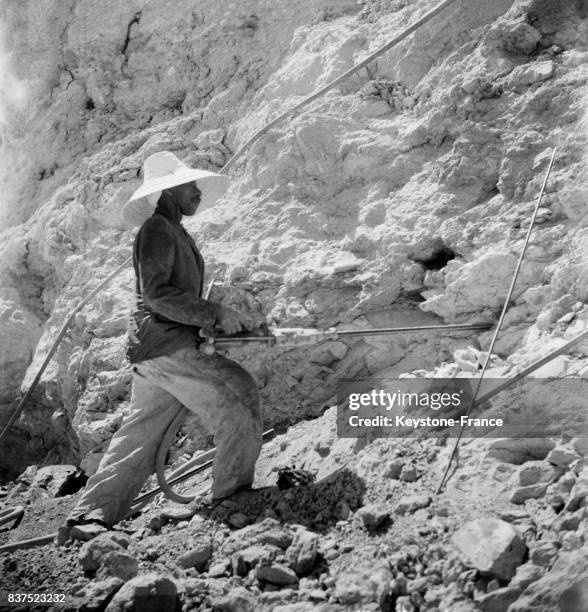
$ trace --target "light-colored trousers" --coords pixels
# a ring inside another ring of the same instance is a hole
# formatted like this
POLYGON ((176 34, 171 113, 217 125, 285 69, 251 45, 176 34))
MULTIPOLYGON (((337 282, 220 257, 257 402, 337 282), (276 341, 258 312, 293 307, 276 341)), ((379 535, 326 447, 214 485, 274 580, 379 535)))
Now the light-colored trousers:
POLYGON ((206 427, 214 433, 216 452, 213 464, 213 498, 222 498, 253 482, 255 465, 262 443, 262 414, 257 386, 250 374, 237 363, 218 354, 206 357, 195 346, 179 350, 168 356, 158 357, 135 364, 130 411, 113 437, 96 473, 89 479, 83 495, 67 520, 72 521, 81 519, 102 521, 109 527, 123 519, 146 480, 154 471, 157 451, 163 436, 182 404, 200 417, 206 427))

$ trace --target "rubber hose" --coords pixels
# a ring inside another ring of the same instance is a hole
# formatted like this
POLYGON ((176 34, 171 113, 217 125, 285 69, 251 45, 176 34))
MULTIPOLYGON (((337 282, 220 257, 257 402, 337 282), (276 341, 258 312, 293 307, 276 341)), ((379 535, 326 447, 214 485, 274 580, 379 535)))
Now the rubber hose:
POLYGON ((10 507, 0 510, 0 526, 15 521, 11 528, 16 528, 20 523, 24 515, 24 506, 13 506, 15 507, 10 507))
POLYGON ((196 497, 196 495, 190 496, 185 496, 175 492, 167 482, 165 476, 165 467, 167 451, 171 445, 176 434, 188 411, 182 406, 168 427, 163 437, 158 449, 156 459, 156 472, 158 483, 165 497, 175 502, 183 504, 191 503, 196 497))

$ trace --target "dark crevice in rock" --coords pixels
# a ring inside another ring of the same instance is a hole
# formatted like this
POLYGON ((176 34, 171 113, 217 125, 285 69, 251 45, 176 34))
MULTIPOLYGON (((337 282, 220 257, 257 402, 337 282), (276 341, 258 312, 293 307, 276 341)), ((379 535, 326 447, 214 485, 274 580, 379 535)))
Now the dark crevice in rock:
POLYGON ((448 262, 454 259, 458 256, 458 253, 444 243, 441 239, 437 239, 429 248, 423 249, 418 253, 409 254, 408 256, 411 260, 424 266, 428 270, 439 270, 444 268, 448 262))
POLYGON ((133 17, 130 21, 127 26, 127 30, 125 40, 122 46, 121 53, 123 56, 122 69, 124 70, 128 62, 128 58, 127 51, 131 38, 131 31, 134 25, 138 24, 140 20, 142 11, 137 11, 133 17))

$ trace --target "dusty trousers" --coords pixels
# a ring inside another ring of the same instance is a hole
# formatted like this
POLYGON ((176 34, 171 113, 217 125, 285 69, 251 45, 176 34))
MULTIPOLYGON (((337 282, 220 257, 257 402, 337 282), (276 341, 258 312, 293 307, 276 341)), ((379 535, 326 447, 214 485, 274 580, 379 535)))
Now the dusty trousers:
POLYGON ((262 443, 262 413, 256 383, 248 372, 237 363, 218 354, 206 357, 195 346, 179 350, 168 356, 161 356, 134 364, 132 397, 129 413, 124 417, 120 428, 114 435, 97 471, 88 481, 83 494, 67 521, 86 520, 98 520, 110 527, 124 518, 146 480, 154 470, 157 451, 165 431, 176 415, 181 404, 198 415, 207 429, 214 433, 216 452, 213 464, 213 498, 220 498, 229 495, 241 486, 249 485, 253 482, 255 465, 262 443))

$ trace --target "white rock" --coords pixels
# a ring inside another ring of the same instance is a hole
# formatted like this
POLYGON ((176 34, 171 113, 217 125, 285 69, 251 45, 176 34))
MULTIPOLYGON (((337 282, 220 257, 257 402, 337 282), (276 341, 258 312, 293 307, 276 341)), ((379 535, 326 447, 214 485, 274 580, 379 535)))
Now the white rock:
POLYGON ((511 525, 498 519, 484 518, 468 522, 452 536, 452 541, 464 558, 465 562, 484 574, 504 580, 510 580, 521 563, 526 551, 526 545, 516 529, 511 525))

